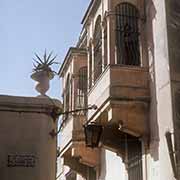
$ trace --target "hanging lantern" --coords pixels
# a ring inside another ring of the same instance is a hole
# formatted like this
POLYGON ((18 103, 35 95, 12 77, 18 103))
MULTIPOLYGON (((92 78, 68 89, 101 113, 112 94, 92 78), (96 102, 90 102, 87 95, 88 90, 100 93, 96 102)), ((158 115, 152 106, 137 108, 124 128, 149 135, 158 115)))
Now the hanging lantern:
POLYGON ((88 124, 84 125, 84 129, 85 137, 86 146, 89 147, 93 148, 98 147, 101 136, 103 129, 102 125, 94 124, 96 123, 90 123, 92 124, 88 124))

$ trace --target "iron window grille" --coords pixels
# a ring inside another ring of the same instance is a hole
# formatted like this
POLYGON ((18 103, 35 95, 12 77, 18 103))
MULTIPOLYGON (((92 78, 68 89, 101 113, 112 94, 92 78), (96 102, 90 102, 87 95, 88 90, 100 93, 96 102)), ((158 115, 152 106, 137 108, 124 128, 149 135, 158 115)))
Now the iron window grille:
MULTIPOLYGON (((70 98, 71 93, 70 95, 71 91, 71 88, 70 90, 71 86, 70 77, 69 74, 66 81, 65 91, 64 106, 65 111, 69 111, 70 109, 70 100, 71 96, 70 98)), ((63 119, 67 119, 68 118, 68 114, 64 114, 63 119)))
POLYGON ((90 45, 89 50, 89 90, 92 86, 92 45, 90 45))
POLYGON ((94 82, 96 82, 100 76, 102 72, 102 65, 103 64, 97 63, 94 68, 94 70, 92 74, 93 76, 94 74, 94 82))
POLYGON ((128 151, 127 155, 128 157, 127 161, 128 160, 127 164, 128 176, 128 180, 143 180, 142 163, 142 155, 141 142, 137 139, 136 141, 135 137, 133 141, 128 141, 127 144, 127 153, 128 151))
POLYGON ((105 21, 104 35, 104 67, 108 66, 107 65, 107 24, 105 21))
POLYGON ((101 18, 100 15, 97 19, 95 27, 94 38, 94 82, 96 81, 99 76, 102 72, 102 33, 101 22, 101 18))
POLYGON ((72 170, 71 170, 65 175, 66 179, 67 180, 76 180, 76 173, 72 170))
POLYGON ((124 149, 124 159, 123 159, 126 166, 127 171, 128 175, 128 180, 143 180, 143 173, 142 151, 142 144, 139 138, 135 137, 125 133, 123 133, 121 145, 121 148, 124 149))
POLYGON ((135 6, 131 4, 127 3, 122 3, 116 6, 116 35, 117 55, 117 63, 120 64, 129 65, 133 65, 137 66, 140 65, 140 56, 139 37, 139 24, 138 26, 139 18, 139 12, 135 6))
MULTIPOLYGON (((81 68, 80 67, 78 74, 78 83, 77 98, 77 105, 76 105, 77 107, 75 108, 83 108, 87 107, 88 103, 87 102, 87 68, 86 66, 81 68)), ((84 112, 83 113, 84 115, 84 112)))

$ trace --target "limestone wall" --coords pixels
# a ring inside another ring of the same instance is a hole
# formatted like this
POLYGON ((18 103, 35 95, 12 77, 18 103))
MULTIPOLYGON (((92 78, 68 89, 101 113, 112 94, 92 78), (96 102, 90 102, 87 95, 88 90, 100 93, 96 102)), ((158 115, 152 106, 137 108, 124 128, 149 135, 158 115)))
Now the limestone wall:
POLYGON ((174 178, 172 167, 170 161, 168 149, 165 134, 167 130, 173 132, 174 128, 173 126, 172 111, 171 83, 170 80, 169 57, 168 50, 167 23, 166 16, 167 14, 165 6, 165 0, 158 1, 154 0, 146 0, 147 22, 146 21, 147 28, 147 44, 149 60, 150 81, 151 93, 150 116, 150 127, 151 131, 150 142, 150 148, 147 157, 147 165, 146 178, 153 180, 159 179, 168 180, 173 180, 174 178))
POLYGON ((179 19, 180 13, 180 1, 178 0, 166 0, 167 21, 167 31, 168 37, 169 55, 169 59, 170 73, 172 93, 173 111, 174 132, 175 142, 176 146, 177 158, 177 162, 178 170, 177 170, 179 178, 180 180, 180 115, 180 65, 180 36, 179 32, 180 30, 180 17, 179 19))
POLYGON ((2 96, 1 94, 0 99, 0 180, 54 180, 56 173, 56 137, 52 138, 49 133, 57 128, 57 121, 54 121, 50 114, 55 106, 62 108, 60 102, 56 100, 51 101, 50 99, 46 98, 15 97, 9 96, 2 96))

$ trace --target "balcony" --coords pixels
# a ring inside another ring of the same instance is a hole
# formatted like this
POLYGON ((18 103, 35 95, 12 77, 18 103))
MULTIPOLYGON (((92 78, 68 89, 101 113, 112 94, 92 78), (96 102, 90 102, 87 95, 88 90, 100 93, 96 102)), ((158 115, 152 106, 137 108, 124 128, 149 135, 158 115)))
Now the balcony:
POLYGON ((65 159, 64 160, 64 165, 68 166, 73 170, 77 172, 83 176, 86 176, 86 167, 95 167, 98 165, 99 157, 99 151, 100 150, 96 149, 87 148, 85 144, 85 140, 83 128, 83 125, 85 121, 85 116, 83 115, 73 115, 68 117, 68 118, 65 122, 61 131, 60 148, 60 156, 65 159))
POLYGON ((140 136, 148 134, 148 110, 149 110, 148 106, 150 98, 149 81, 148 75, 149 77, 148 69, 143 67, 128 66, 116 65, 109 65, 100 76, 96 81, 95 85, 91 89, 88 94, 88 103, 97 105, 98 109, 93 111, 92 110, 88 112, 88 121, 94 121, 99 122, 104 125, 116 124, 120 127, 121 131, 123 131, 136 136, 140 136))

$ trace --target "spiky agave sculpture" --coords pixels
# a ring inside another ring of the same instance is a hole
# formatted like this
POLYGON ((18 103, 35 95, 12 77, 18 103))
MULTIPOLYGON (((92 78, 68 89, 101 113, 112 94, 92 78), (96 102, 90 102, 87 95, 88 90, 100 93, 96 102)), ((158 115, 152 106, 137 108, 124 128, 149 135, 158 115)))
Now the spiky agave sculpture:
POLYGON ((43 58, 41 58, 38 56, 39 55, 35 53, 36 58, 37 59, 33 58, 34 62, 33 64, 34 68, 33 67, 33 72, 38 72, 43 71, 55 73, 53 70, 52 72, 51 65, 55 64, 59 64, 56 62, 55 61, 56 57, 57 59, 57 55, 56 55, 52 57, 53 52, 51 51, 48 56, 45 49, 45 52, 43 56, 43 58))

